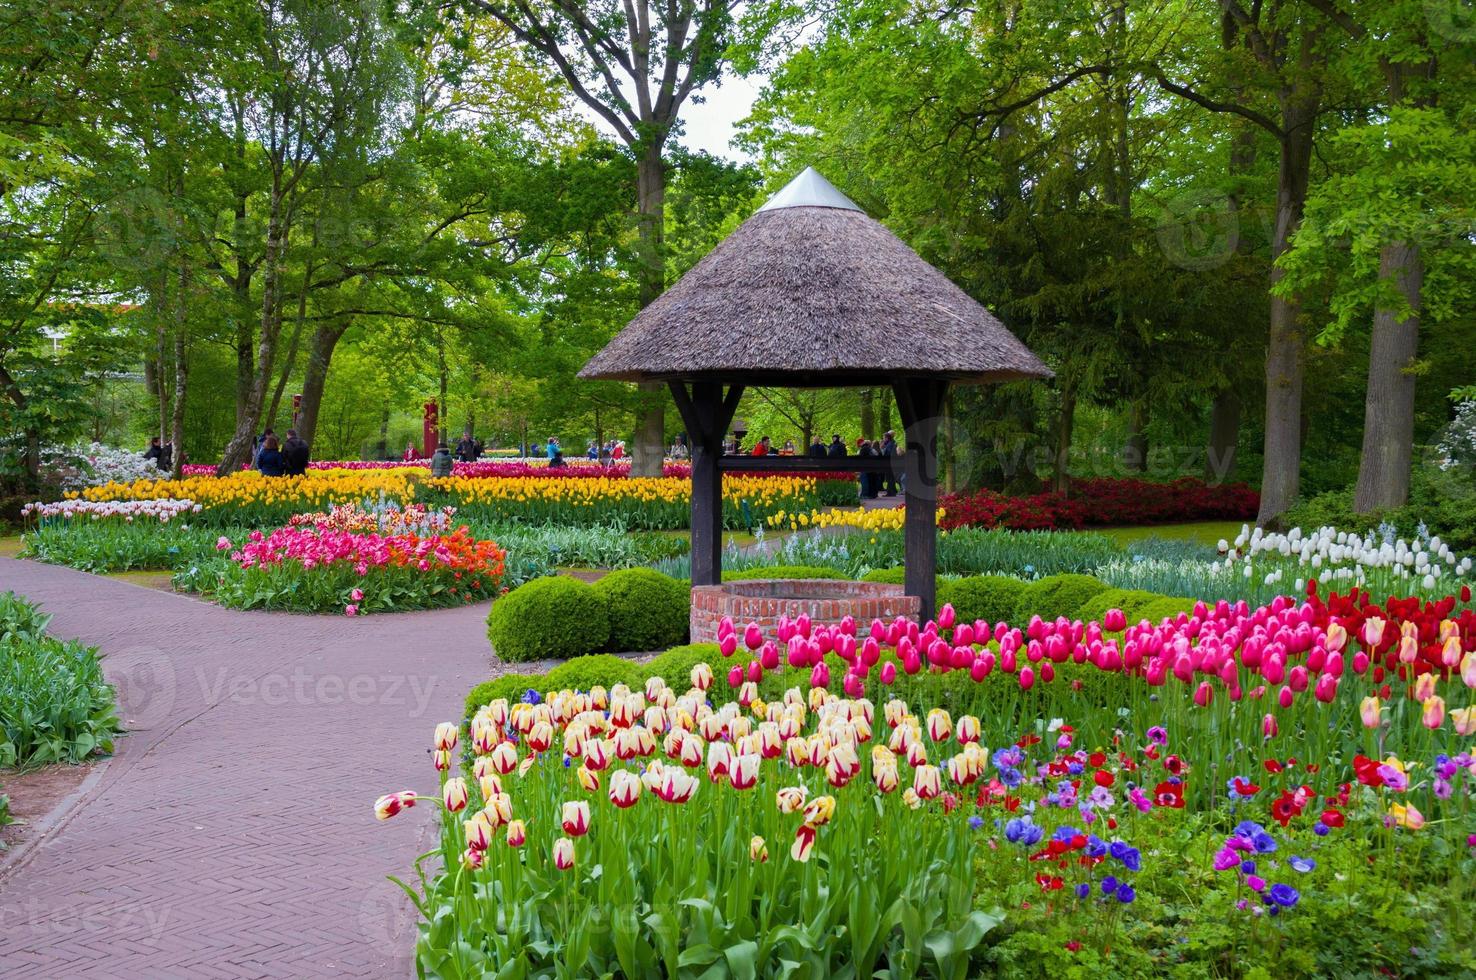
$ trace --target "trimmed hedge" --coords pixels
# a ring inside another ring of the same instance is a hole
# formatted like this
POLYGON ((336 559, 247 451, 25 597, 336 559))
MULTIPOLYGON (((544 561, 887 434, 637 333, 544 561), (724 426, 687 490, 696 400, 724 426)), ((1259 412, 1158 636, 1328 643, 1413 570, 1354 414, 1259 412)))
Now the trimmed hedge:
POLYGON ((722 572, 722 582, 767 579, 844 579, 849 577, 840 570, 824 566, 790 565, 731 570, 722 572))
POLYGON ((1161 596, 1140 606, 1129 619, 1135 623, 1140 620, 1145 619, 1157 626, 1164 618, 1175 618, 1181 613, 1192 613, 1197 600, 1190 598, 1161 596))
POLYGON ((529 689, 544 690, 545 674, 506 674, 478 684, 468 694, 465 701, 465 716, 469 718, 482 706, 500 698, 506 698, 510 703, 519 701, 529 689))
POLYGON ((952 603, 959 622, 987 621, 991 624, 1010 620, 1028 583, 1007 576, 982 575, 963 578, 941 584, 938 595, 940 607, 944 602, 952 603))
POLYGON ((647 672, 643 666, 629 659, 611 654, 600 654, 572 659, 551 669, 543 678, 546 689, 560 690, 565 689, 586 691, 597 685, 608 687, 618 683, 624 683, 631 686, 640 686, 644 681, 647 672))
POLYGON ((707 662, 716 672, 723 661, 718 646, 712 643, 697 643, 672 648, 643 665, 644 677, 661 676, 674 689, 682 690, 690 684, 691 670, 697 663, 707 662))
POLYGON ((1110 587, 1095 576, 1073 574, 1065 574, 1047 577, 1028 583, 1021 593, 1010 622, 1022 626, 1034 615, 1044 620, 1054 620, 1061 616, 1072 617, 1089 600, 1110 587))
POLYGON ((1116 608, 1123 611, 1129 623, 1136 623, 1139 617, 1138 612, 1145 604, 1164 598, 1161 594, 1143 590, 1111 588, 1094 596, 1085 602, 1073 616, 1085 622, 1100 622, 1109 609, 1116 608))
POLYGON ((606 599, 587 583, 568 576, 554 576, 530 581, 495 601, 488 616, 488 636, 495 654, 504 661, 521 662, 547 658, 567 658, 589 654, 605 648, 610 636, 609 608, 606 599))
POLYGON ((690 614, 690 589, 686 583, 647 568, 631 568, 609 573, 593 584, 594 591, 607 603, 610 634, 604 648, 614 651, 651 651, 665 649, 687 639, 690 614))

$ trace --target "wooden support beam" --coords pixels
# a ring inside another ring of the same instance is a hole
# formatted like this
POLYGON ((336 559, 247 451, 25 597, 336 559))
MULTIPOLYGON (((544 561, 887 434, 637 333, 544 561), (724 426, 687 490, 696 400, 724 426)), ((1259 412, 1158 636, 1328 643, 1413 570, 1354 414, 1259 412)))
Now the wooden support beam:
POLYGON ((936 513, 938 494, 938 433, 948 381, 933 379, 905 379, 894 382, 893 388, 906 439, 905 469, 906 475, 904 527, 904 586, 907 594, 920 597, 920 616, 927 621, 936 611, 937 534, 936 513))
POLYGON ((719 584, 721 575, 722 519, 722 480, 719 462, 722 457, 722 442, 742 394, 742 385, 732 385, 725 394, 720 384, 709 382, 694 382, 689 390, 683 382, 671 381, 669 387, 687 430, 691 452, 692 475, 690 525, 691 581, 693 585, 719 584))

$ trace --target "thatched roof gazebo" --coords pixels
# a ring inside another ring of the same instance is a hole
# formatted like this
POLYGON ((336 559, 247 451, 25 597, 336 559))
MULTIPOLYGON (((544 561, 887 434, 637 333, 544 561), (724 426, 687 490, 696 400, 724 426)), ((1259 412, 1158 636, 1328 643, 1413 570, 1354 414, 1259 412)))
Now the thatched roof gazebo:
POLYGON ((933 608, 936 559, 937 432, 947 384, 1050 378, 1051 372, 994 316, 811 169, 806 169, 625 327, 579 373, 580 378, 667 383, 687 428, 692 450, 692 584, 717 584, 721 576, 721 472, 749 470, 888 469, 896 459, 723 456, 723 440, 745 386, 832 387, 892 387, 906 435, 905 585, 907 594, 920 596, 925 614, 933 608))

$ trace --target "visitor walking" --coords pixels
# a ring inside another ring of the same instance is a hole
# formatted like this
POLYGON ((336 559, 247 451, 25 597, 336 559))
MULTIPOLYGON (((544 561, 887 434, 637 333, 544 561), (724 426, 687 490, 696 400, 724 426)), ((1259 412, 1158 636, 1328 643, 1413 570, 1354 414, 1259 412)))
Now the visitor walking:
POLYGON ((587 443, 586 458, 591 461, 599 461, 600 457, 600 450, 595 439, 590 439, 587 443))
POLYGON ((407 442, 407 446, 404 452, 402 459, 407 462, 415 460, 418 456, 418 452, 415 445, 412 440, 407 442))
POLYGON ((625 457, 625 449, 623 441, 617 441, 614 444, 611 453, 612 462, 619 462, 625 457))
POLYGON ((766 456, 771 454, 771 441, 769 436, 765 435, 757 442, 751 452, 752 456, 766 456))
MULTIPOLYGON (((880 481, 880 475, 872 471, 864 470, 859 473, 859 492, 862 499, 875 499, 878 495, 878 489, 880 481)), ((880 457, 879 451, 872 441, 864 439, 858 440, 858 456, 863 459, 875 459, 880 457)))
POLYGON ((452 475, 454 468, 454 462, 447 443, 443 441, 440 442, 430 460, 430 473, 433 478, 444 478, 452 475))
POLYGON ((143 454, 144 461, 152 461, 157 468, 162 468, 159 463, 162 456, 161 439, 158 437, 152 437, 148 447, 143 454))
MULTIPOLYGON (((886 430, 881 444, 880 455, 890 461, 899 455, 894 430, 886 430)), ((891 463, 885 475, 885 484, 884 495, 891 497, 896 496, 898 489, 895 463, 891 463)))
POLYGON ((459 461, 470 462, 474 461, 476 454, 476 443, 470 430, 467 430, 457 444, 454 457, 459 461))
POLYGON ((827 450, 818 433, 814 437, 809 447, 808 454, 810 458, 823 458, 827 456, 827 450))
POLYGON ((268 438, 272 438, 275 442, 275 435, 274 431, 271 427, 267 427, 260 435, 256 437, 253 447, 252 466, 257 468, 257 456, 260 452, 268 438))
POLYGON ((288 429, 287 434, 287 440, 283 445, 282 450, 285 460, 285 475, 292 476, 305 474, 310 456, 310 448, 308 443, 300 437, 296 429, 288 429))
POLYGON ((796 447, 793 440, 786 440, 785 444, 780 450, 779 455, 784 456, 796 456, 796 447))
POLYGON ((834 433, 828 449, 828 456, 834 458, 846 457, 848 454, 847 448, 839 434, 834 433))
POLYGON ((268 430, 263 439, 261 445, 256 454, 256 467, 265 477, 277 477, 284 476, 286 472, 286 460, 281 450, 276 436, 268 430))

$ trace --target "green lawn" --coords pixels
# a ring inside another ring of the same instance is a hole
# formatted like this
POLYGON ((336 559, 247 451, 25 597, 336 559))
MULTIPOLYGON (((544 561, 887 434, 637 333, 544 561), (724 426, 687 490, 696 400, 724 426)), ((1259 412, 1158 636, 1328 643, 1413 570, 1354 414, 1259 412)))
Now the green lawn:
POLYGON ((23 540, 21 534, 9 534, 5 535, 0 535, 0 557, 17 557, 23 548, 23 540))
POLYGON ((1187 541, 1214 548, 1221 538, 1232 542, 1246 521, 1207 521, 1190 523, 1144 526, 1088 529, 1104 534, 1120 544, 1127 544, 1148 538, 1187 541))

